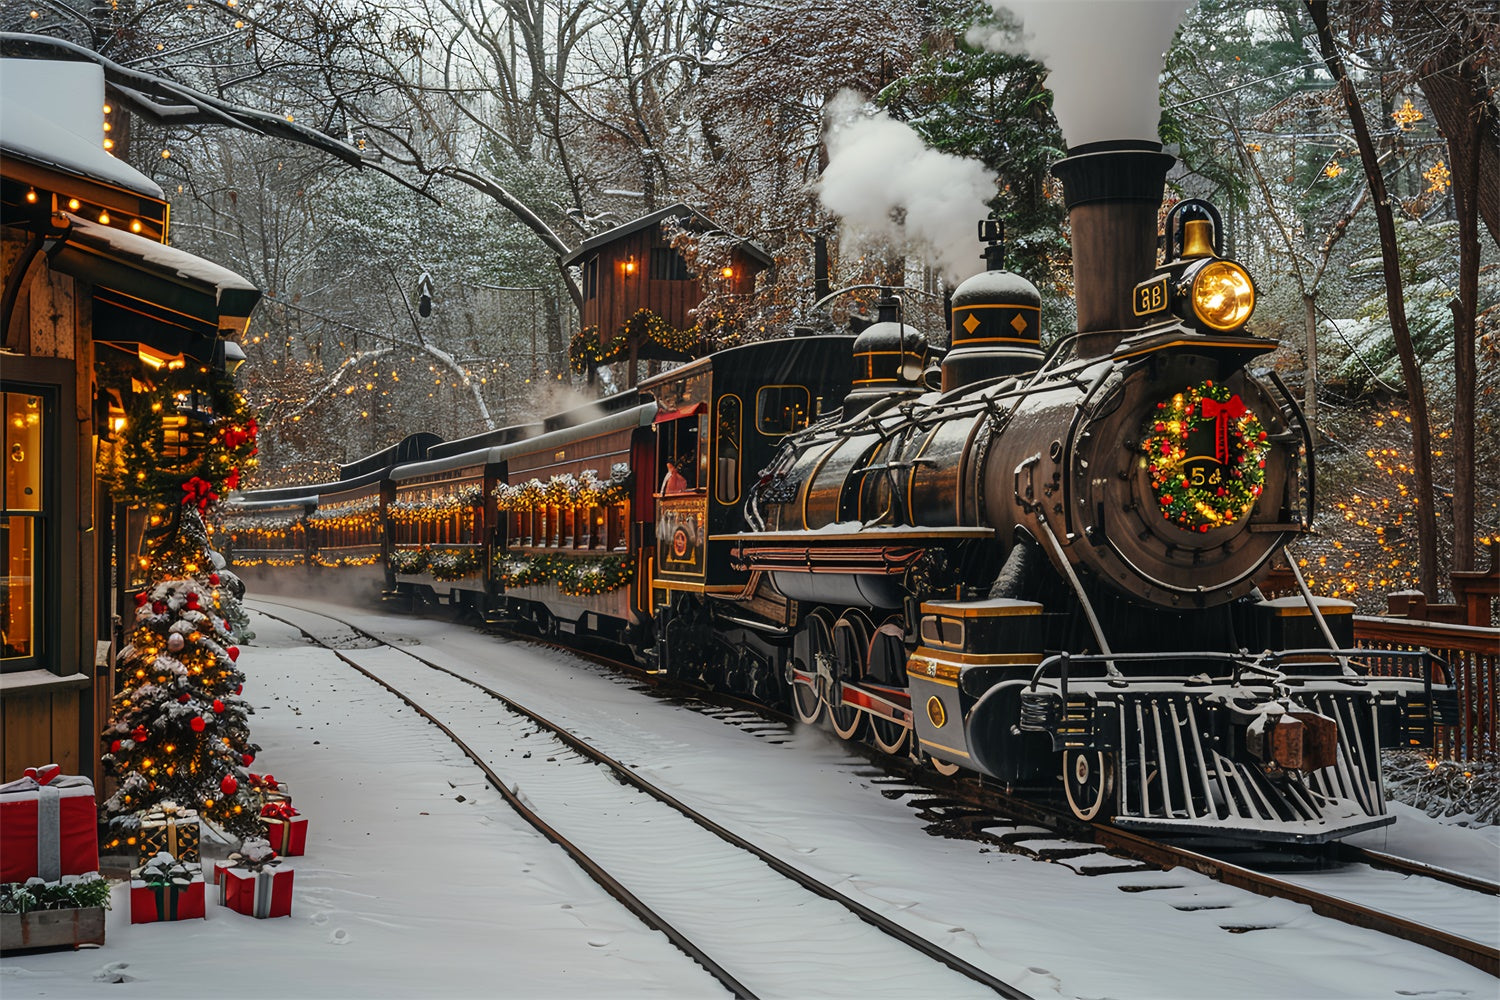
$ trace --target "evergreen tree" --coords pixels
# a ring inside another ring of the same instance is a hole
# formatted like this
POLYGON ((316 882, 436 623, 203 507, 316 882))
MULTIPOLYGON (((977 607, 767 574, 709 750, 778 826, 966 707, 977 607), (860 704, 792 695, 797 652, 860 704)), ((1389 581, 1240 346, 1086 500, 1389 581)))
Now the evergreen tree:
POLYGON ((103 734, 109 749, 102 759, 119 786, 102 810, 113 835, 112 847, 134 836, 144 812, 167 800, 198 810, 202 819, 241 838, 259 832, 257 809, 243 778, 259 747, 250 741, 247 718, 253 709, 239 696, 245 677, 235 664, 239 654, 224 607, 229 593, 223 576, 215 570, 201 511, 190 495, 160 533, 147 567, 157 584, 136 594, 136 622, 118 662, 114 718, 103 734))

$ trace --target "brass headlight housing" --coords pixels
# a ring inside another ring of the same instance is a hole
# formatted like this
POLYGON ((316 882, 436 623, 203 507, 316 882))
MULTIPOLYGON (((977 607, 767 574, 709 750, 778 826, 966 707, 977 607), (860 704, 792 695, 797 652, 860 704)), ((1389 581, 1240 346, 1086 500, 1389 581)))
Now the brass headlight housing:
POLYGON ((1190 287, 1189 297, 1195 317, 1202 324, 1216 331, 1225 332, 1237 329, 1247 323, 1255 304, 1254 285, 1245 269, 1232 261, 1221 259, 1210 259, 1190 269, 1184 276, 1190 287))

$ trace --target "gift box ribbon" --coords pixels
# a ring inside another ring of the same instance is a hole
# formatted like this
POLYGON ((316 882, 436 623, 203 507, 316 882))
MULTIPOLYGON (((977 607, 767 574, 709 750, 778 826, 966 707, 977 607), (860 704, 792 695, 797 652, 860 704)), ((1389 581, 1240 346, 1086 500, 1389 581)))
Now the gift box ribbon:
POLYGON ((290 802, 282 801, 268 803, 263 806, 260 814, 261 818, 287 821, 298 815, 298 810, 294 808, 290 802))
POLYGON ((191 886, 193 879, 191 874, 183 864, 174 860, 162 861, 163 855, 159 855, 142 868, 139 875, 156 898, 159 920, 177 920, 178 901, 182 893, 191 886))
POLYGON ((253 900, 253 916, 260 918, 269 918, 272 905, 273 887, 275 872, 264 868, 256 873, 253 900))
POLYGON ((38 792, 37 819, 37 875, 47 883, 61 880, 61 788, 91 786, 90 778, 79 775, 61 775, 59 765, 49 764, 39 767, 27 768, 22 778, 0 785, 0 793, 38 792))

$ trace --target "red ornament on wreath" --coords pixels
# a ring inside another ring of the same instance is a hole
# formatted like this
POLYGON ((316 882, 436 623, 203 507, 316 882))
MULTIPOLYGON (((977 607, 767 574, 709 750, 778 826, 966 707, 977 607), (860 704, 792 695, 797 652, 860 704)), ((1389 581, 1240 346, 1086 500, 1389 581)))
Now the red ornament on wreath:
POLYGON ((1146 455, 1151 486, 1163 519, 1197 535, 1236 523, 1253 509, 1264 482, 1264 460, 1268 449, 1265 430, 1243 399, 1229 388, 1208 380, 1159 403, 1143 428, 1142 450, 1146 455))

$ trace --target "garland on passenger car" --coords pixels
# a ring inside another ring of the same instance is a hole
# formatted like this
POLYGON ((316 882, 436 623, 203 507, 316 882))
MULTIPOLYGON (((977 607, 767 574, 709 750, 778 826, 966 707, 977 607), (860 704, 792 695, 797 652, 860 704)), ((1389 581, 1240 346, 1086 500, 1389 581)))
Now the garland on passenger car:
POLYGON ((1146 426, 1143 441, 1152 488, 1163 517, 1185 529, 1202 533, 1238 520, 1252 509, 1263 489, 1267 433, 1258 419, 1229 388, 1209 380, 1157 403, 1156 411, 1146 426), (1203 424, 1213 425, 1215 440, 1211 466, 1206 472, 1201 462, 1208 456, 1189 454, 1188 437, 1203 424))
MULTIPOLYGON (((425 545, 414 549, 398 549, 390 553, 388 564, 394 573, 405 575, 414 575, 426 572, 438 581, 451 582, 464 578, 482 567, 485 561, 480 547, 434 547, 425 545)), ((353 561, 347 565, 357 565, 353 561)))
POLYGON ((322 528, 354 530, 379 527, 380 521, 379 507, 380 497, 373 494, 357 499, 319 507, 307 519, 322 528))
POLYGON ((388 511, 392 520, 408 523, 440 521, 464 510, 482 505, 484 500, 482 486, 471 482, 452 492, 424 498, 395 500, 388 505, 388 511))
POLYGON ((557 585, 560 593, 569 596, 598 596, 616 590, 630 583, 634 570, 634 559, 626 554, 595 557, 572 557, 560 554, 544 554, 533 556, 521 556, 497 551, 493 561, 495 577, 508 588, 531 587, 550 581, 557 585))
POLYGON ((570 365, 576 374, 585 374, 590 367, 618 360, 627 353, 631 341, 641 343, 648 339, 671 351, 681 354, 694 354, 705 337, 698 323, 685 329, 677 329, 650 309, 641 308, 606 341, 602 339, 597 326, 585 327, 571 338, 569 348, 570 365))
POLYGON ((493 491, 499 511, 525 511, 538 510, 551 506, 606 506, 627 501, 630 494, 630 479, 628 471, 621 474, 618 465, 612 471, 612 478, 606 481, 598 479, 596 470, 584 470, 579 478, 568 473, 552 476, 546 484, 535 478, 523 483, 513 484, 499 483, 493 491))

